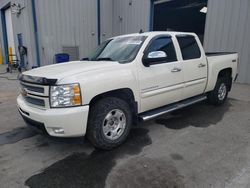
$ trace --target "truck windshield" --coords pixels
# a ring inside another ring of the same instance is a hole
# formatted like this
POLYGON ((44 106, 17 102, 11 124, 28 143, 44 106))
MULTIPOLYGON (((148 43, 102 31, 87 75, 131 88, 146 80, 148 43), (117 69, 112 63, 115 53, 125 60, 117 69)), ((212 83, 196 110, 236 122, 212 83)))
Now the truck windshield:
POLYGON ((130 62, 135 59, 136 56, 141 46, 145 40, 147 36, 130 36, 128 37, 119 37, 105 41, 94 51, 94 53, 87 58, 90 61, 102 61, 100 60, 109 61, 118 61, 119 63, 123 63, 130 62))

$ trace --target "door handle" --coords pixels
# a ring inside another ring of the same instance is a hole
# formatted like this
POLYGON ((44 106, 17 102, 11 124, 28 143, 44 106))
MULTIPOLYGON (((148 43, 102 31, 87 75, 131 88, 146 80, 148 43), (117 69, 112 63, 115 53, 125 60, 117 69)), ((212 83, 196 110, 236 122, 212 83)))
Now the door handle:
POLYGON ((179 72, 183 69, 176 67, 172 69, 171 72, 175 73, 173 72, 179 72))
POLYGON ((200 68, 207 66, 205 65, 207 64, 202 63, 201 63, 197 66, 200 68))

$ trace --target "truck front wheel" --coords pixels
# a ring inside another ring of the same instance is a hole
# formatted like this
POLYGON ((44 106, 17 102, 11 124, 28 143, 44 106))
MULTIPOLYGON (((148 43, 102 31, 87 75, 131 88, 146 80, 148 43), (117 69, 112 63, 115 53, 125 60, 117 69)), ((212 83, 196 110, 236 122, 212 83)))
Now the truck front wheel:
POLYGON ((218 78, 216 85, 213 91, 209 92, 208 95, 208 101, 212 104, 216 105, 220 105, 222 104, 226 101, 228 94, 229 85, 228 82, 229 82, 227 78, 221 77, 223 78, 218 78))
POLYGON ((90 107, 90 111, 88 124, 87 131, 87 137, 92 144, 97 148, 107 150, 114 148, 118 146, 124 142, 128 135, 131 128, 132 121, 132 117, 130 107, 126 102, 121 99, 113 97, 107 97, 96 102, 90 107))

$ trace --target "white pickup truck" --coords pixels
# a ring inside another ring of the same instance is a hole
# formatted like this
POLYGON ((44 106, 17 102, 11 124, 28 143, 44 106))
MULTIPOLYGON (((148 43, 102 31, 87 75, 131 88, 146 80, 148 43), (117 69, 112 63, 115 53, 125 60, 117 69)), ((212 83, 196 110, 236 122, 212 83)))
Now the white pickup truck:
POLYGON ((118 146, 125 141, 133 124, 141 120, 145 121, 167 113, 207 99, 213 104, 220 105, 225 101, 232 85, 233 80, 237 78, 237 71, 238 57, 237 53, 213 53, 205 54, 201 43, 195 33, 171 32, 147 32, 114 37, 102 43, 92 55, 83 60, 41 67, 22 73, 20 77, 21 93, 17 99, 20 114, 28 124, 44 130, 51 136, 62 137, 71 137, 86 136, 95 147, 103 149, 111 149, 118 146))

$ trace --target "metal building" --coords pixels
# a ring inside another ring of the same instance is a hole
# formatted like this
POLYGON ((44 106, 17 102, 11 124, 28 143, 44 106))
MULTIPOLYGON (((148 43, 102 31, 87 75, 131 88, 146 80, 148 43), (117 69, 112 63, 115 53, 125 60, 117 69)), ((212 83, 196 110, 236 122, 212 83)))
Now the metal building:
POLYGON ((98 11, 99 1, 95 0, 74 0, 70 1, 64 0, 45 0, 41 1, 33 0, 18 0, 16 1, 0 0, 2 27, 3 36, 2 37, 2 46, 5 52, 5 61, 7 61, 6 53, 11 46, 12 50, 12 53, 18 55, 18 46, 22 45, 27 47, 27 62, 29 63, 29 67, 45 65, 54 63, 54 58, 55 54, 64 52, 70 54, 71 60, 77 60, 87 55, 91 50, 97 46, 99 38, 98 37, 98 11), (12 24, 13 28, 12 33, 8 26, 12 24), (5 12, 12 13, 7 16, 5 12))
POLYGON ((1 34, 0 39, 0 47, 3 53, 5 64, 8 60, 8 51, 10 46, 13 53, 19 55, 18 50, 18 46, 22 45, 27 47, 27 57, 28 67, 37 66, 41 66, 54 63, 54 58, 55 54, 65 52, 70 54, 71 60, 74 60, 86 57, 100 42, 110 37, 122 34, 144 31, 155 30, 171 30, 192 31, 197 33, 203 42, 205 50, 209 52, 214 51, 234 51, 239 52, 240 58, 239 78, 238 81, 242 83, 250 83, 250 56, 248 52, 250 51, 250 37, 247 36, 250 30, 250 0, 181 0, 90 0, 25 0, 0 0, 0 8, 1 12, 0 27, 1 34))

